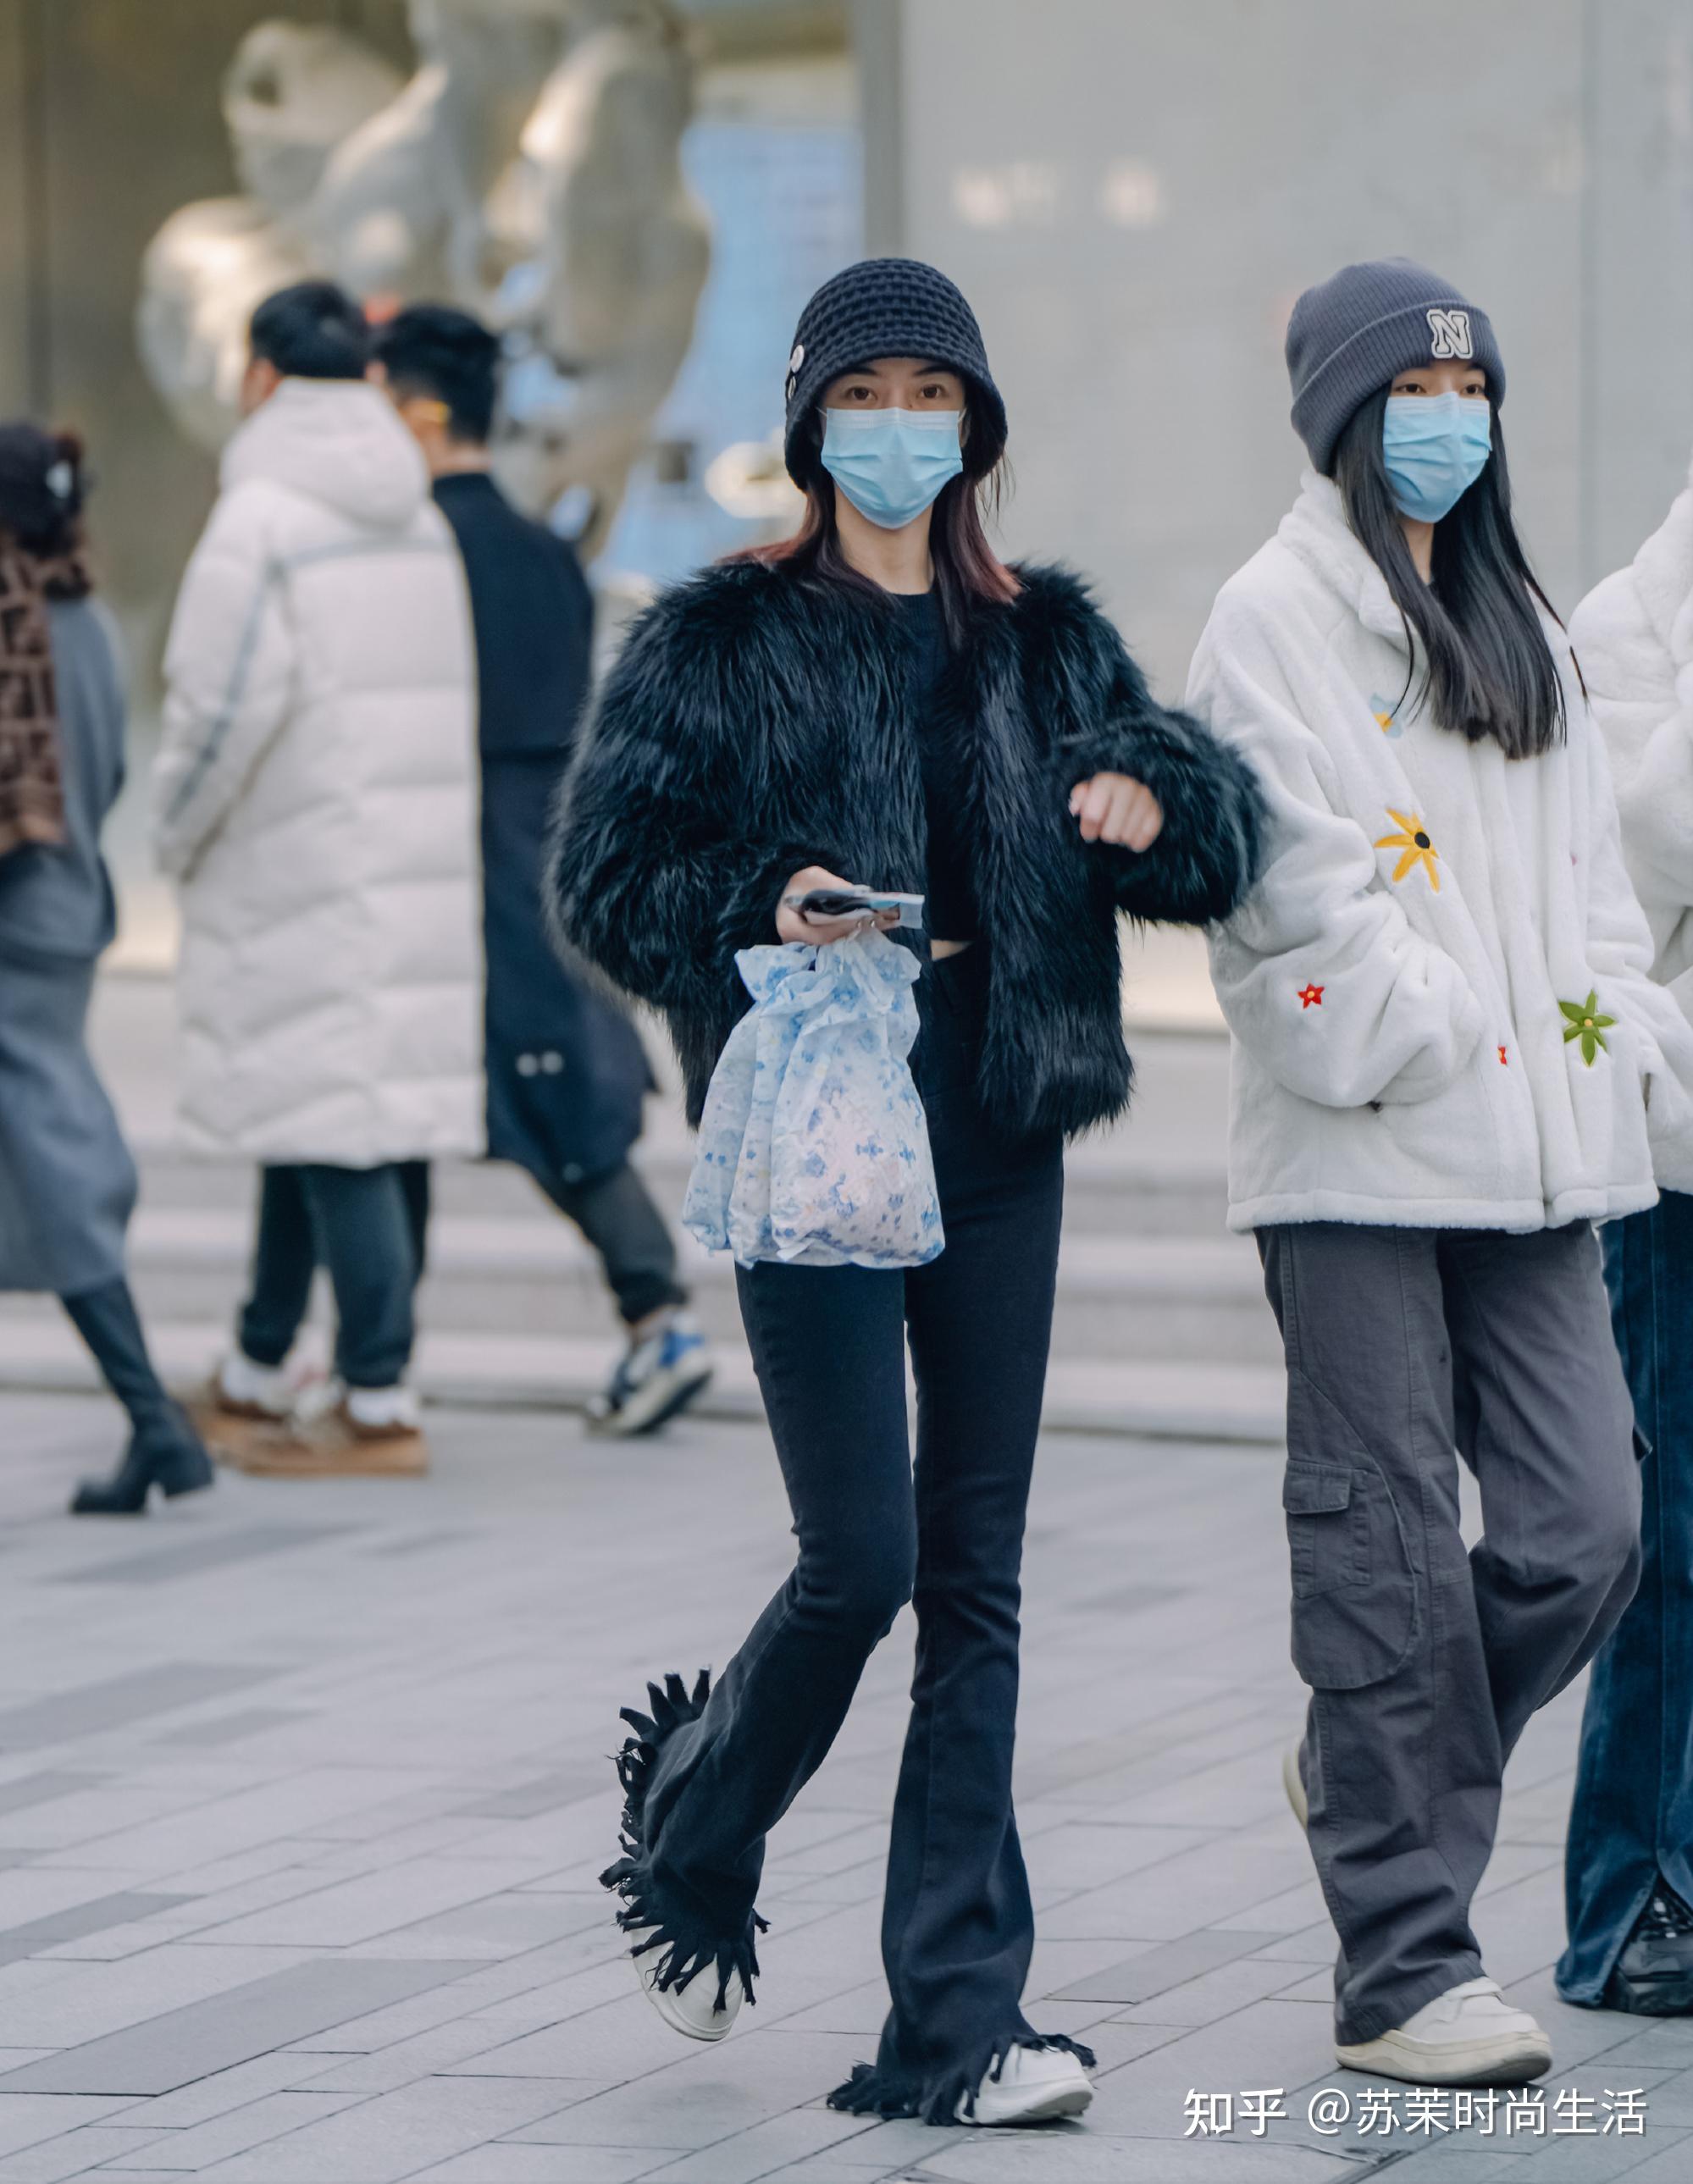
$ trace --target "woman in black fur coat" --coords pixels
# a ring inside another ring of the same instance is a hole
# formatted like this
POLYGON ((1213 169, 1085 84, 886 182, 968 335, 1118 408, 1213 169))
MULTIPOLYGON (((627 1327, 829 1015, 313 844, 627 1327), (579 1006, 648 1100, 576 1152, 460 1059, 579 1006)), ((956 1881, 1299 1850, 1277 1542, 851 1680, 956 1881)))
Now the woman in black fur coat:
POLYGON ((803 314, 788 373, 788 465, 809 503, 795 538, 708 571, 665 595, 634 627, 568 780, 557 819, 549 886, 560 938, 669 1020, 696 1123, 713 1066, 746 1001, 734 952, 779 940, 816 947, 856 928, 807 920, 796 898, 850 883, 927 897, 915 1074, 928 1118, 947 1245, 928 1266, 905 1271, 760 1263, 737 1272, 743 1315, 795 1518, 799 1563, 716 1686, 668 1677, 623 1749, 624 1855, 608 1873, 648 1995, 678 2031, 716 2039, 751 1994, 764 1837, 829 1751, 871 1650, 914 1597, 918 1635, 912 1713, 894 1811, 883 1942, 893 2004, 877 2058, 831 2098, 852 2111, 988 2125, 1080 2113, 1091 2097, 1085 2051, 1032 2031, 1020 2008, 1033 1922, 1011 1801, 1022 1534, 1049 1346, 1066 1137, 1123 1111, 1132 1076, 1121 1027, 1117 914, 1197 924, 1226 916, 1253 878, 1260 807, 1250 774, 1193 721, 1162 708, 1079 581, 1056 568, 1002 566, 989 548, 979 507, 1003 455, 1006 420, 969 305, 933 268, 884 259, 854 266, 821 288, 803 314), (907 1447, 905 1341, 919 1387, 916 1476, 907 1447))

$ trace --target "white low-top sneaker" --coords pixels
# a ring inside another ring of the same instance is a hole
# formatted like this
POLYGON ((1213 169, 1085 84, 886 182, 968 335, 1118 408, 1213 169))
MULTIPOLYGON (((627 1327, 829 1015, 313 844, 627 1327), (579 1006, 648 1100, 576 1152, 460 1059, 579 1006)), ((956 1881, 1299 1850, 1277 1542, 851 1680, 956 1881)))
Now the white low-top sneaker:
MULTIPOLYGON (((724 2038, 732 2028, 745 1996, 738 1974, 730 1975, 724 2008, 716 2008, 717 1976, 715 1969, 709 1965, 698 1971, 683 1987, 659 1988, 655 1980, 666 1951, 660 1948, 632 1957, 638 1983, 664 2021, 685 2037, 711 2042, 724 2038)), ((654 1930, 651 1927, 628 1929, 629 1940, 637 1947, 654 1930)))
POLYGON ((1068 2050, 1014 2047, 1008 2051, 995 2072, 991 2069, 975 2090, 973 2105, 969 2092, 960 2097, 956 2116, 961 2123, 982 2126, 1022 2125, 1078 2116, 1088 2108, 1094 2096, 1094 2086, 1082 2062, 1068 2050))
POLYGON ((1365 2043, 1336 2046, 1337 2060, 1346 2067, 1423 2085, 1516 2085, 1540 2077, 1551 2067, 1551 2050, 1547 2035, 1531 2014, 1506 2003, 1495 1981, 1481 1977, 1456 1985, 1420 2008, 1402 2025, 1365 2043))

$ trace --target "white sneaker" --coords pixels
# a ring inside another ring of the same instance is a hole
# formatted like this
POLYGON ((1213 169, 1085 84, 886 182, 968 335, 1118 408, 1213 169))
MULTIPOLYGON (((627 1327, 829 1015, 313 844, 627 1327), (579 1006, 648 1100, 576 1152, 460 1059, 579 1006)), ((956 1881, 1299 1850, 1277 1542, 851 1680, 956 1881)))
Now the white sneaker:
POLYGON ((225 1355, 213 1379, 216 1396, 237 1413, 261 1413, 277 1421, 287 1418, 298 1393, 299 1380, 287 1364, 272 1368, 259 1364, 237 1348, 225 1355))
POLYGON ((1300 1745, 1296 1743, 1284 1749, 1282 1762, 1282 1780, 1285 1794, 1295 1817, 1302 1830, 1308 1830, 1309 1824, 1308 1798, 1300 1773, 1299 1762, 1300 1745))
POLYGON ((990 2069, 973 2093, 961 2095, 956 2113, 960 2123, 981 2126, 1021 2125, 1078 2116, 1088 2108, 1094 2096, 1094 2086, 1080 2059, 1068 2050, 1014 2047, 1008 2051, 995 2071, 990 2069))
POLYGON ((1551 2048, 1546 2034, 1532 2015, 1505 2003, 1496 1981, 1481 1977, 1453 1986, 1417 2011, 1403 2025, 1365 2043, 1336 2046, 1337 2060, 1344 2066, 1423 2085, 1515 2085, 1541 2076, 1551 2066, 1551 2048))
MULTIPOLYGON (((661 1947, 632 1958, 638 1985, 663 2020, 675 2031, 689 2038, 710 2042, 721 2040, 729 2033, 742 2005, 745 1992, 738 1974, 731 1974, 723 2010, 715 2008, 717 1984, 716 1968, 708 1965, 698 1971, 684 1987, 660 1988, 656 1983, 660 1966, 666 1953, 661 1947)), ((637 1947, 655 1930, 651 1927, 627 1929, 630 1942, 637 1947)))
POLYGON ((688 1407, 704 1390, 713 1377, 714 1363, 710 1346, 690 1314, 677 1310, 652 1334, 630 1347, 618 1364, 606 1389, 588 1402, 587 1414, 590 1432, 627 1439, 653 1433, 688 1407))

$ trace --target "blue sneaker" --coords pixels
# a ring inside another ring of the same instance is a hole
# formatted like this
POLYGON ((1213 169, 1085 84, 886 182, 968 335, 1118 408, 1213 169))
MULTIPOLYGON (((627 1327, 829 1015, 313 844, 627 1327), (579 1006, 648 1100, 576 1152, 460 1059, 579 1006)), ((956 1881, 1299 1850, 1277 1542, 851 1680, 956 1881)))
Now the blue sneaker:
POLYGON ((687 1407, 710 1384, 715 1369, 709 1345, 690 1314, 678 1311, 655 1333, 632 1345, 617 1367, 604 1392, 590 1400, 586 1411, 591 1431, 616 1437, 632 1437, 654 1432, 687 1407))

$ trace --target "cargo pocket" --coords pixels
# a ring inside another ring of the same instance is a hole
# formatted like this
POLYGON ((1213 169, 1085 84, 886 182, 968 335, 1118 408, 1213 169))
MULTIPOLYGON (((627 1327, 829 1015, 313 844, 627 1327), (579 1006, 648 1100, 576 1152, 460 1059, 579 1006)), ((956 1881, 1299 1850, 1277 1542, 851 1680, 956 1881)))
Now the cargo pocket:
POLYGON ((1283 1504, 1286 1516, 1295 1598, 1304 1600, 1344 1585, 1367 1583, 1371 1574, 1367 1507, 1362 1495, 1355 1502, 1351 1470, 1305 1465, 1296 1459, 1290 1461, 1284 1483, 1283 1504))
POLYGON ((1417 1591, 1398 1511, 1386 1480, 1341 1416, 1308 1383, 1305 1395, 1321 1412, 1323 1452, 1350 1461, 1317 1463, 1295 1455, 1288 1463, 1283 1496, 1293 1574, 1292 1658, 1301 1678, 1314 1689, 1339 1691, 1363 1688, 1391 1677, 1409 1657, 1416 1638, 1417 1591))

